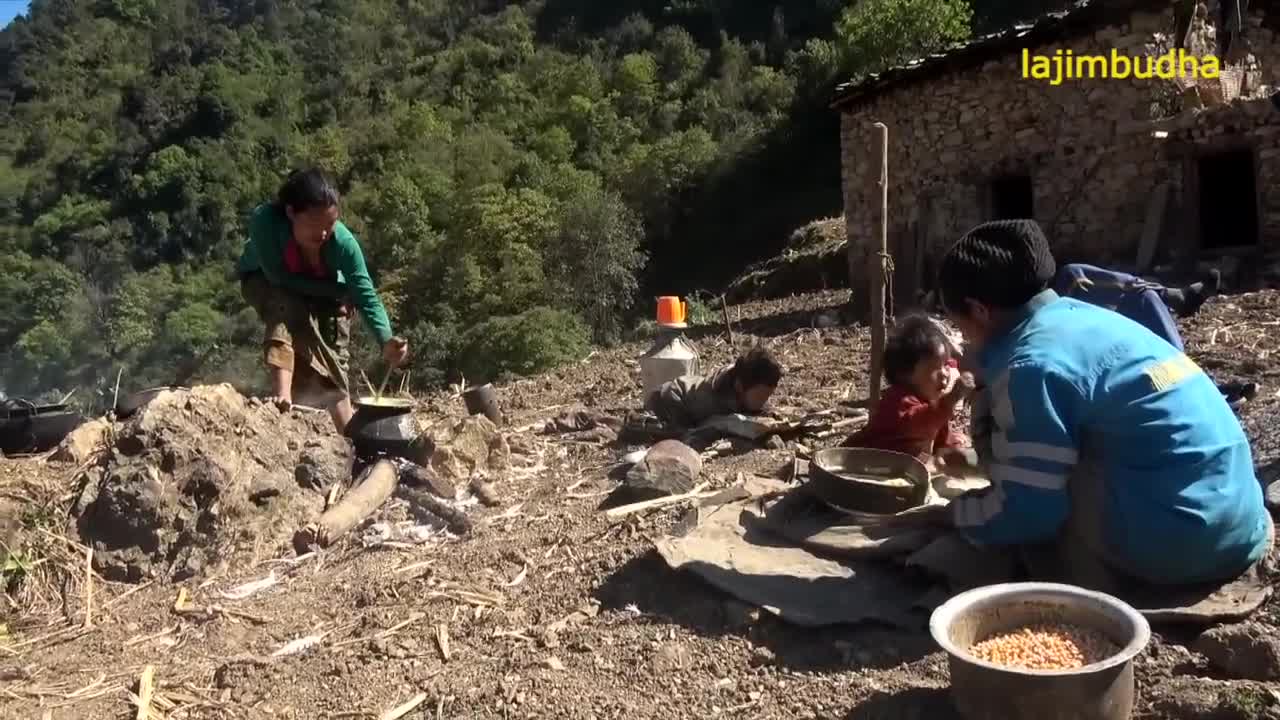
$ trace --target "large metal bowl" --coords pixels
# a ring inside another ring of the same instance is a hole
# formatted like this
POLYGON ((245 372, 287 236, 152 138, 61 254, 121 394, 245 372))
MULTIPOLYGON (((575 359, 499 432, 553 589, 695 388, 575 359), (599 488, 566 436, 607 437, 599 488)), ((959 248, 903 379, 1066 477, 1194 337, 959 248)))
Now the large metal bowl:
POLYGON ((884 515, 894 514, 920 506, 926 502, 930 488, 930 474, 926 466, 914 457, 901 453, 875 449, 837 447, 821 450, 815 453, 810 464, 810 479, 807 485, 809 491, 827 504, 844 511, 884 515), (906 487, 891 483, 891 479, 905 480, 910 484, 906 487))
POLYGON ((952 696, 959 713, 968 720, 1128 720, 1134 705, 1133 659, 1147 647, 1151 633, 1147 620, 1133 608, 1114 597, 1073 586, 1048 583, 1008 583, 979 588, 957 596, 933 611, 929 631, 949 657, 952 696), (1101 632, 1122 650, 1103 661, 1078 669, 1057 671, 1021 670, 988 663, 969 654, 968 648, 992 635, 1043 622, 1071 624, 1101 632))

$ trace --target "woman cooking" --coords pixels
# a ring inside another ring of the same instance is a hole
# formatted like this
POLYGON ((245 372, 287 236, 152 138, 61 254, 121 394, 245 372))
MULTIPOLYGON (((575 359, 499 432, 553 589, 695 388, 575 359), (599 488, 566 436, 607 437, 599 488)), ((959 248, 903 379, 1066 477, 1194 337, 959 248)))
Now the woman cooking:
POLYGON ((403 364, 408 354, 407 340, 393 336, 388 316, 367 271, 363 253, 355 236, 338 220, 340 196, 332 180, 319 169, 308 169, 293 173, 282 186, 274 203, 265 203, 254 210, 249 223, 248 239, 238 265, 243 295, 265 324, 264 348, 265 362, 271 374, 273 400, 282 411, 291 408, 295 387, 323 389, 326 405, 338 431, 343 432, 352 415, 347 369, 351 310, 354 305, 381 347, 384 360, 393 367, 403 364))

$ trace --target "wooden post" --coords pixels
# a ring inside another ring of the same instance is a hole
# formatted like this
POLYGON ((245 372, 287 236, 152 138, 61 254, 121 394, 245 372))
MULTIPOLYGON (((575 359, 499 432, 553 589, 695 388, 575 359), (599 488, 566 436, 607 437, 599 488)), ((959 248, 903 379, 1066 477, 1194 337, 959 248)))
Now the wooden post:
POLYGON ((887 258, 888 219, 887 215, 888 193, 888 130, 885 124, 877 122, 873 126, 876 132, 872 144, 872 167, 879 166, 879 177, 877 183, 877 195, 870 204, 875 233, 868 257, 868 285, 870 290, 871 328, 872 342, 869 375, 869 402, 873 405, 879 400, 881 384, 883 355, 886 341, 885 275, 888 269, 887 258))

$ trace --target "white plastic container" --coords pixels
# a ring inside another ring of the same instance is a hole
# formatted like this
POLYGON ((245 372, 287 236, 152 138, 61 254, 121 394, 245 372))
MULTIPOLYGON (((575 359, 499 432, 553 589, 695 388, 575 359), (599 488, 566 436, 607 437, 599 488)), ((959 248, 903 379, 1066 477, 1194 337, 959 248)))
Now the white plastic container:
POLYGON ((641 357, 640 363, 644 393, 646 398, 665 383, 684 375, 696 375, 700 373, 699 357, 695 346, 680 332, 664 331, 650 349, 641 357))

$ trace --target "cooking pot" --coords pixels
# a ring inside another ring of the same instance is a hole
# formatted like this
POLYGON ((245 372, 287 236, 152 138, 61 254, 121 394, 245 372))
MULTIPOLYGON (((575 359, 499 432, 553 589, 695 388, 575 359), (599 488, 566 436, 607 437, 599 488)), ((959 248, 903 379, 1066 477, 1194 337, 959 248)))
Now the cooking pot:
POLYGON ((1145 650, 1152 636, 1148 621, 1135 609, 1116 598, 1074 586, 1046 583, 1012 583, 981 587, 956 596, 935 610, 930 621, 930 632, 937 643, 948 654, 952 697, 959 714, 968 720, 1129 720, 1135 703, 1134 658, 1145 650), (975 657, 970 650, 973 644, 997 634, 1044 622, 1067 623, 1095 630, 1110 639, 1119 650, 1116 654, 1085 667, 1062 670, 1029 670, 993 664, 975 657))
POLYGON ((413 445, 421 432, 411 413, 414 406, 413 400, 399 398, 383 398, 363 397, 354 401, 355 413, 343 433, 352 440, 356 456, 367 459, 376 456, 394 456, 414 461, 413 445))
POLYGON ((163 386, 143 390, 133 393, 122 398, 117 402, 115 410, 117 418, 123 419, 132 416, 164 391, 186 389, 178 386, 163 386))
POLYGON ((884 515, 894 514, 925 504, 930 486, 930 474, 927 467, 915 457, 901 453, 876 449, 836 447, 822 450, 815 453, 810 464, 810 478, 806 486, 809 491, 825 503, 841 510, 884 515))

